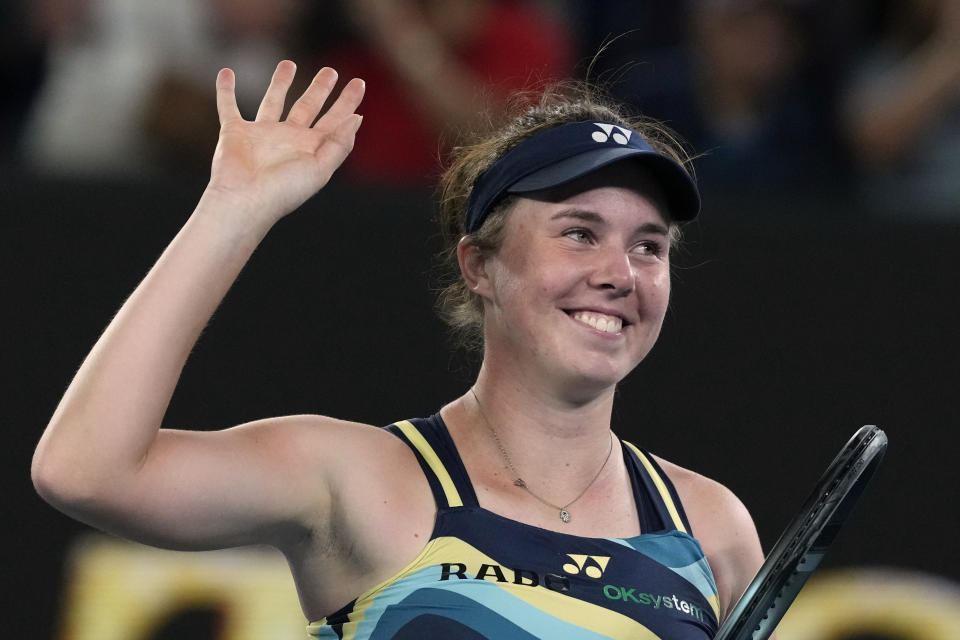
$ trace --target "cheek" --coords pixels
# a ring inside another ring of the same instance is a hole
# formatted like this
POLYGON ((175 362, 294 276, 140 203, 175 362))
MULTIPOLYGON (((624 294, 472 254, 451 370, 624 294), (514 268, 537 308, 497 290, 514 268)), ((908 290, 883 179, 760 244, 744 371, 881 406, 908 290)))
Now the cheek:
POLYGON ((539 315, 552 305, 551 301, 557 296, 556 285, 549 278, 550 274, 538 273, 529 271, 502 273, 496 288, 495 302, 505 314, 518 317, 539 315))
POLYGON ((514 305, 534 297, 540 297, 550 290, 549 272, 544 272, 542 263, 533 258, 533 249, 514 246, 504 246, 493 269, 494 293, 494 299, 498 304, 509 305, 514 305))
POLYGON ((671 281, 668 267, 659 271, 647 280, 645 284, 639 285, 643 302, 648 314, 652 317, 658 317, 662 318, 666 313, 669 302, 671 287, 671 281))
POLYGON ((552 332, 544 331, 545 323, 553 322, 558 299, 565 289, 557 270, 544 270, 536 261, 516 255, 508 264, 501 263, 493 279, 492 300, 487 310, 493 314, 494 322, 516 347, 523 349, 532 348, 552 332))
POLYGON ((524 283, 523 279, 512 274, 503 274, 497 281, 494 290, 493 301, 498 310, 502 313, 510 313, 512 309, 516 309, 518 304, 523 298, 529 285, 524 283))
POLYGON ((521 264, 514 262, 498 261, 494 269, 489 271, 491 286, 491 298, 488 302, 487 313, 491 319, 497 318, 493 323, 502 327, 513 327, 510 331, 515 331, 524 323, 519 319, 524 315, 525 303, 532 295, 539 295, 533 292, 537 287, 537 283, 530 281, 521 268, 521 264))
POLYGON ((664 268, 654 279, 653 284, 656 290, 661 297, 668 299, 670 294, 671 282, 669 268, 664 268))

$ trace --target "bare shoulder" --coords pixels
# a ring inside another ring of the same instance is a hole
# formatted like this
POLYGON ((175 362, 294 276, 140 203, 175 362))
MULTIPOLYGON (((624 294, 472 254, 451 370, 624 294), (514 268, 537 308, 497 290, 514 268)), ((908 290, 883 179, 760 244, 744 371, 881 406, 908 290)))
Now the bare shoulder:
POLYGON ((323 549, 326 556, 342 546, 344 560, 370 566, 393 562, 403 533, 409 533, 409 544, 421 544, 432 523, 434 505, 429 486, 415 455, 408 445, 384 428, 317 415, 298 415, 255 422, 233 428, 238 431, 248 431, 249 437, 257 442, 257 449, 270 451, 269 457, 283 467, 300 469, 300 473, 279 473, 274 476, 287 483, 294 478, 304 486, 288 486, 277 491, 290 495, 314 495, 304 506, 308 509, 311 544, 323 549))
POLYGON ((336 420, 302 416, 290 419, 292 430, 298 432, 282 446, 302 447, 306 451, 327 451, 323 457, 302 459, 300 463, 313 466, 322 476, 320 483, 328 488, 325 503, 315 510, 308 535, 297 546, 285 549, 308 617, 318 618, 341 606, 351 598, 399 571, 421 551, 434 524, 436 506, 427 480, 414 453, 405 442, 383 428, 336 420))
POLYGON ((745 505, 731 490, 715 480, 660 458, 655 458, 675 486, 691 525, 693 535, 698 539, 711 566, 719 592, 721 612, 725 616, 753 578, 763 561, 763 554, 754 522, 745 505))
POLYGON ((357 498, 356 492, 368 489, 375 491, 378 496, 384 491, 398 490, 405 491, 410 483, 418 485, 426 482, 415 455, 403 441, 382 427, 319 416, 294 416, 289 419, 295 424, 293 430, 297 432, 290 444, 302 451, 324 452, 322 459, 313 459, 313 463, 322 462, 323 472, 333 489, 342 493, 344 498, 357 498))
MULTIPOLYGON (((366 424, 317 415, 295 415, 247 423, 231 429, 260 451, 265 453, 279 465, 307 470, 306 477, 322 478, 322 486, 329 487, 332 501, 347 505, 359 502, 369 505, 368 498, 397 490, 404 491, 412 484, 418 485, 423 476, 414 454, 404 442, 383 428, 366 424)), ((281 478, 290 478, 291 474, 277 474, 281 478)))
POLYGON ((321 416, 291 416, 272 420, 269 424, 249 426, 254 429, 277 433, 268 437, 291 453, 279 456, 289 462, 314 468, 323 478, 325 486, 329 487, 332 501, 331 509, 323 511, 340 519, 342 526, 358 525, 350 534, 362 540, 365 530, 375 530, 373 524, 383 511, 394 524, 402 524, 403 519, 393 509, 409 509, 414 503, 428 511, 433 508, 432 495, 416 456, 408 445, 384 428, 321 416))
POLYGON ((751 516, 743 503, 730 489, 718 482, 701 474, 658 457, 654 456, 676 488, 692 526, 699 538, 701 534, 713 538, 718 534, 736 535, 746 529, 750 531, 755 530, 751 516))

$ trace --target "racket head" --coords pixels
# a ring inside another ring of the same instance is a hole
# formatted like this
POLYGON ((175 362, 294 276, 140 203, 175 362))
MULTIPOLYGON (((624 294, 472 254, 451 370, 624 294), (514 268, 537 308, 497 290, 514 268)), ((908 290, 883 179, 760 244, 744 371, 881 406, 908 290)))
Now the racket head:
POLYGON ((881 462, 887 446, 887 437, 882 430, 872 424, 860 428, 843 447, 819 479, 813 491, 771 550, 757 574, 718 631, 714 640, 767 640, 811 574, 817 567, 881 462))

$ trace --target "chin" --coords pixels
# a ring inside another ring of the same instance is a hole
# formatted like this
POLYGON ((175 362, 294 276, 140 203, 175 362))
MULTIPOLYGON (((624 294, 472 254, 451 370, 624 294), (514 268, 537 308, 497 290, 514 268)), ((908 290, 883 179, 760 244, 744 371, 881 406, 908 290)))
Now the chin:
POLYGON ((581 400, 586 401, 612 390, 632 371, 633 367, 621 366, 600 366, 584 367, 583 363, 569 371, 564 387, 571 390, 581 400))

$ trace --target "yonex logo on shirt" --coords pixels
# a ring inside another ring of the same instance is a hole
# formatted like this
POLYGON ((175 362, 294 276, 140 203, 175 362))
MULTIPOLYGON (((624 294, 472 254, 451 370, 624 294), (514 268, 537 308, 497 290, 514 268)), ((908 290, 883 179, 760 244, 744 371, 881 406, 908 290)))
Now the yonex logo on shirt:
POLYGON ((597 579, 601 577, 609 562, 610 557, 573 554, 567 554, 567 557, 571 559, 574 563, 567 563, 562 566, 563 571, 569 575, 578 575, 582 572, 588 577, 597 579))
POLYGON ((594 131, 591 136, 593 140, 599 143, 605 143, 612 139, 616 143, 623 145, 627 144, 632 133, 631 130, 615 125, 604 123, 593 123, 601 129, 601 131, 594 131))

